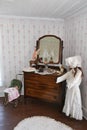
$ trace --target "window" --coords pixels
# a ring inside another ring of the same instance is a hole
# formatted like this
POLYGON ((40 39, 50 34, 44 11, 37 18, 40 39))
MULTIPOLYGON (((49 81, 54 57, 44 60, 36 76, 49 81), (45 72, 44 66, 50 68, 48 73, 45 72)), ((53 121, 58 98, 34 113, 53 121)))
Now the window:
POLYGON ((2 44, 1 35, 1 31, 0 34, 0 87, 3 86, 2 80, 3 82, 2 75, 3 75, 2 72, 2 65, 3 67, 2 62, 2 44))

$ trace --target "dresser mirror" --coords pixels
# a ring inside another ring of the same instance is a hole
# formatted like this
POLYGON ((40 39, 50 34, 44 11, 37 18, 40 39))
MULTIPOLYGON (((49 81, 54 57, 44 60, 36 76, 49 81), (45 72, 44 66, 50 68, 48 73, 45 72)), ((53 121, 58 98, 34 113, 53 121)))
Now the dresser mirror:
POLYGON ((40 65, 40 63, 55 64, 62 63, 62 56, 63 42, 64 41, 60 40, 62 39, 54 35, 45 35, 41 37, 40 37, 37 42, 37 49, 39 49, 40 50, 38 55, 37 60, 40 65))

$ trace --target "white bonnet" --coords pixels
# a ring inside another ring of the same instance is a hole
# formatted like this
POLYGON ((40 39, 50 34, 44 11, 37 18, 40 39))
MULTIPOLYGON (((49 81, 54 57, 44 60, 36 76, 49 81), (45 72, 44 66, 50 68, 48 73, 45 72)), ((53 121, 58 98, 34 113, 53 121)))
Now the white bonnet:
POLYGON ((66 65, 72 67, 70 68, 81 67, 81 56, 72 56, 74 57, 70 57, 65 59, 66 65))

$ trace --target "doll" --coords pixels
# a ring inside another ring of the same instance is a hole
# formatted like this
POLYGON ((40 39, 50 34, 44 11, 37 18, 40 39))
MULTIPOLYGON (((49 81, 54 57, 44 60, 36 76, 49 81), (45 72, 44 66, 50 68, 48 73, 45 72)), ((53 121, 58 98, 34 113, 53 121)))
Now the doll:
POLYGON ((70 57, 65 60, 67 66, 70 67, 70 70, 63 75, 57 78, 56 84, 57 83, 61 82, 65 80, 66 80, 66 87, 67 85, 66 92, 65 101, 63 109, 63 112, 67 115, 65 116, 69 116, 78 120, 82 120, 83 116, 82 107, 81 98, 80 89, 79 87, 81 83, 82 79, 83 71, 82 73, 81 64, 81 57, 79 56, 72 56, 74 57, 70 57))
POLYGON ((39 55, 40 49, 36 50, 36 46, 35 48, 32 56, 32 60, 35 61, 37 58, 38 53, 39 55))

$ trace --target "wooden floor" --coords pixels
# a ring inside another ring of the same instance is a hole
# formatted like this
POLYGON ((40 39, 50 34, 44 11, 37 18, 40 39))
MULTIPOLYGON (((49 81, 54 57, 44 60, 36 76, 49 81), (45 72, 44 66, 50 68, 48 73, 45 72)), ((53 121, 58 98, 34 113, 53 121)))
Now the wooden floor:
POLYGON ((9 106, 4 106, 3 103, 3 98, 0 98, 0 130, 13 130, 14 127, 22 120, 29 117, 34 116, 45 116, 50 117, 56 119, 56 120, 66 124, 75 129, 76 130, 87 130, 87 122, 86 120, 78 121, 75 120, 65 116, 62 112, 58 110, 58 106, 56 105, 44 102, 32 99, 27 100, 26 104, 23 99, 22 101, 21 101, 17 107, 18 108, 14 108, 12 104, 7 105, 9 106))

